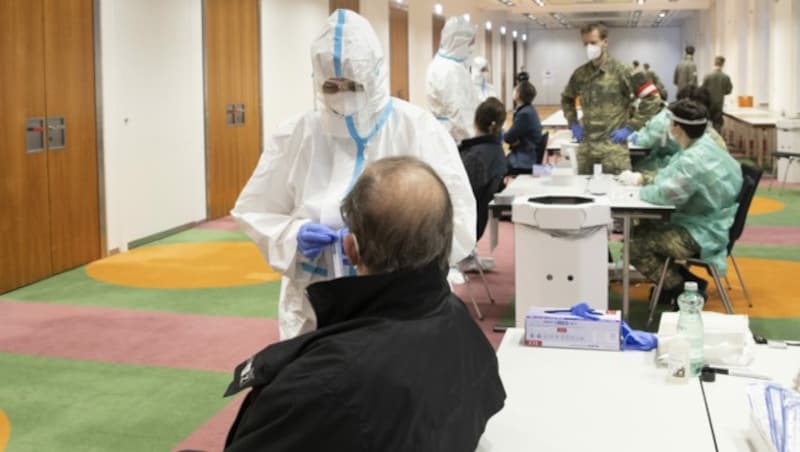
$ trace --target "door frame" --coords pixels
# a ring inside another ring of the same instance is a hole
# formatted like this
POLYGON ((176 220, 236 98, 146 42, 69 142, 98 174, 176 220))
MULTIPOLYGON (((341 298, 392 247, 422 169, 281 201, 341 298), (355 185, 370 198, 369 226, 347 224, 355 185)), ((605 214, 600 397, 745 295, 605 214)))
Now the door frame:
POLYGON ((98 208, 100 253, 100 259, 119 252, 118 248, 114 250, 108 250, 107 223, 105 161, 104 140, 103 99, 103 86, 101 24, 101 0, 93 0, 94 53, 95 95, 96 152, 97 166, 98 208))

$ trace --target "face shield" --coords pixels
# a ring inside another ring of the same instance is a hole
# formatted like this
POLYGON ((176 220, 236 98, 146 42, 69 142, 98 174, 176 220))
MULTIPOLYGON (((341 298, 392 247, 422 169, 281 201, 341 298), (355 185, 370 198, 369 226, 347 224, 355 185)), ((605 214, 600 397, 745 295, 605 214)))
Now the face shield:
POLYGON ((326 108, 337 115, 344 116, 354 115, 365 108, 367 104, 367 97, 363 84, 344 78, 339 77, 328 79, 324 81, 321 88, 322 94, 322 101, 326 108))

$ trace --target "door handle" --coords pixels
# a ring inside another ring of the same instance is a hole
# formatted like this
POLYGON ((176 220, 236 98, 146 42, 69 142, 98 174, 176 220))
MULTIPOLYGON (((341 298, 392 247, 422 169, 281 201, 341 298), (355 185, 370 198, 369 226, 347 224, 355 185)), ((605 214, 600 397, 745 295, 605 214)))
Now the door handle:
POLYGON ((47 146, 48 150, 57 150, 64 149, 66 144, 66 125, 64 116, 56 116, 47 118, 47 133, 48 141, 47 146))
POLYGON ((45 118, 41 117, 27 118, 25 124, 25 136, 26 154, 31 154, 44 151, 46 147, 45 139, 46 133, 45 122, 45 118))

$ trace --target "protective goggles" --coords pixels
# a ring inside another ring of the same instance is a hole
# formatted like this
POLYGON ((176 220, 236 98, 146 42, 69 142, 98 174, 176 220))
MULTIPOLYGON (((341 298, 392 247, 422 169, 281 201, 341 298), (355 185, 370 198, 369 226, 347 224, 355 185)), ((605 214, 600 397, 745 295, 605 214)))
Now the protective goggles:
POLYGON ((357 92, 364 91, 364 85, 348 79, 340 78, 332 78, 325 81, 322 86, 322 92, 325 94, 334 94, 340 92, 357 92))
POLYGON ((671 120, 677 123, 688 125, 704 125, 708 123, 708 118, 694 119, 687 119, 676 116, 672 111, 669 111, 669 116, 671 120))

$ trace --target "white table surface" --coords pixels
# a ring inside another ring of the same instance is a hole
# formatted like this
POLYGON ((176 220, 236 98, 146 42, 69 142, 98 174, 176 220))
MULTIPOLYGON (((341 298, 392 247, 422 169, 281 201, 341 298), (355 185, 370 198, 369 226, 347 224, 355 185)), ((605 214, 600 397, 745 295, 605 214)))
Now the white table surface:
POLYGON ((476 452, 560 451, 625 452, 715 451, 699 382, 695 379, 685 384, 666 383, 667 371, 654 365, 654 352, 611 352, 537 348, 520 345, 523 329, 508 329, 497 353, 501 376, 507 395, 505 407, 489 421, 476 452))
MULTIPOLYGON (((590 176, 573 176, 572 184, 564 186, 554 184, 551 177, 534 177, 530 175, 519 175, 502 192, 496 195, 495 204, 511 204, 516 197, 527 197, 537 195, 559 194, 578 195, 589 195, 588 189, 590 176)), ((608 190, 605 196, 609 199, 612 210, 617 209, 637 209, 643 212, 659 210, 674 210, 674 206, 655 205, 639 199, 639 192, 642 187, 626 186, 622 185, 609 175, 604 175, 608 180, 608 190)))
MULTIPOLYGON (((547 127, 564 128, 568 127, 568 123, 562 109, 557 111, 549 116, 541 123, 543 127, 547 127)), ((582 117, 582 113, 581 108, 577 110, 579 120, 582 117)))
MULTIPOLYGON (((717 374, 715 382, 703 384, 717 441, 719 452, 744 452, 759 451, 757 435, 751 428, 750 411, 746 388, 750 384, 763 381, 717 374)), ((775 383, 779 383, 789 388, 793 388, 793 380, 800 369, 800 347, 789 347, 785 349, 774 349, 760 344, 756 349, 756 359, 747 370, 772 377, 775 383)))
POLYGON ((781 119, 779 115, 764 109, 735 107, 724 108, 723 113, 743 122, 756 126, 776 126, 777 121, 781 119))

